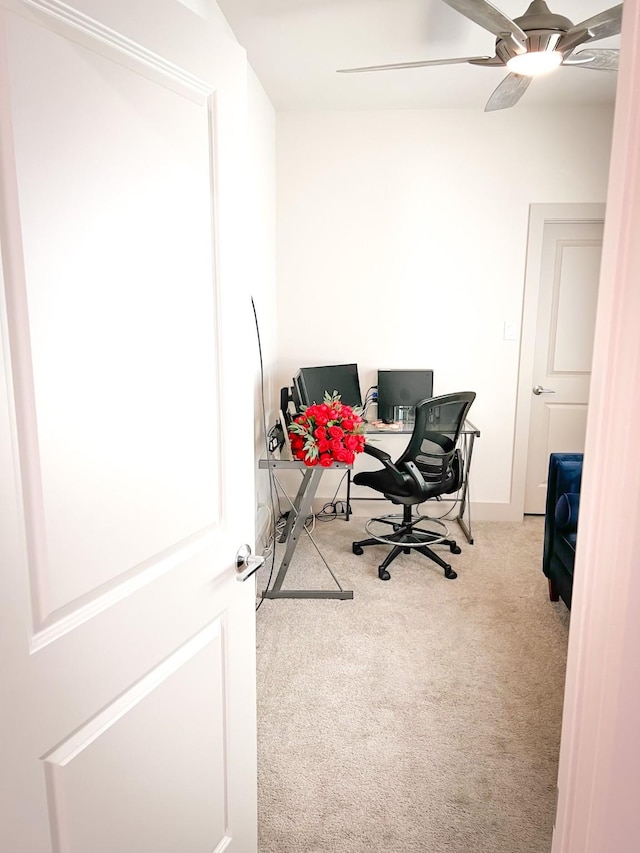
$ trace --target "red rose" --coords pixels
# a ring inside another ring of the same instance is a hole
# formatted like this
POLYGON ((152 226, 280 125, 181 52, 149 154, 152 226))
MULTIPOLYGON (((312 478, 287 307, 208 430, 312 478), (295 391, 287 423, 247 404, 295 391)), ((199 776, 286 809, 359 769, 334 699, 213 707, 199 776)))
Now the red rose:
POLYGON ((344 446, 342 442, 339 438, 333 438, 329 443, 331 450, 335 452, 342 450, 344 446))
POLYGON ((330 454, 321 454, 320 459, 320 465, 323 467, 329 467, 333 464, 333 460, 330 454))
POLYGON ((329 427, 328 431, 330 436, 335 439, 339 439, 343 437, 344 433, 343 429, 338 426, 334 425, 334 426, 329 427))
POLYGON ((315 417, 316 423, 320 426, 324 426, 328 423, 328 419, 327 415, 321 412, 322 413, 318 413, 315 417))
POLYGON ((330 442, 325 439, 321 439, 318 443, 318 449, 320 453, 327 452, 330 448, 330 442))
POLYGON ((350 450, 346 450, 345 453, 347 458, 344 460, 349 464, 350 464, 354 462, 355 458, 355 454, 354 452, 350 450))
POLYGON ((304 444, 302 437, 296 434, 291 436, 291 446, 292 450, 296 451, 302 448, 304 444))
POLYGON ((359 446, 359 437, 354 435, 349 435, 345 437, 344 443, 347 449, 351 451, 355 451, 359 446))
POLYGON ((318 439, 322 439, 326 438, 326 431, 324 427, 325 426, 318 426, 314 431, 314 436, 318 439))
POLYGON ((349 432, 353 430, 355 425, 353 419, 351 418, 345 418, 342 422, 342 426, 345 430, 349 432))
POLYGON ((301 460, 305 460, 305 452, 302 448, 294 452, 296 459, 301 460))
POLYGON ((353 452, 348 450, 344 448, 342 448, 335 453, 335 458, 340 462, 346 462, 353 461, 354 456, 353 452), (352 458, 351 460, 349 459, 350 455, 352 458))

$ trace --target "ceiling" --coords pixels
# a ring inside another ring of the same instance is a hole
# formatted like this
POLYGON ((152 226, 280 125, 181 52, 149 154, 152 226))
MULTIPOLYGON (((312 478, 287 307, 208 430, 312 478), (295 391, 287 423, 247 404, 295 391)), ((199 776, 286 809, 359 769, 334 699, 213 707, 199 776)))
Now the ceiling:
MULTIPOLYGON (((482 108, 506 73, 505 69, 476 67, 467 64, 339 75, 335 69, 379 64, 493 54, 494 36, 439 0, 217 0, 276 110, 482 108)), ((514 110, 533 107, 610 103, 614 101, 617 73, 563 67, 534 81, 514 110)), ((551 10, 577 23, 615 4, 616 0, 546 0, 551 10)), ((529 0, 495 0, 494 5, 511 18, 524 14, 529 0)), ((590 43, 594 47, 619 47, 619 36, 590 43)))

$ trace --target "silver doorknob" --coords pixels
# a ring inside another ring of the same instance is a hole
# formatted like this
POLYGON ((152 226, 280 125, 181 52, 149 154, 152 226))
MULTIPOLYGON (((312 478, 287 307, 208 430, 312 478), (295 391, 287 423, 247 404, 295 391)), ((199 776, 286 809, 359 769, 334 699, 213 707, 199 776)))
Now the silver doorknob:
POLYGON ((250 545, 246 544, 241 546, 236 556, 236 569, 238 573, 236 579, 240 582, 244 582, 260 568, 265 563, 265 557, 257 555, 251 555, 251 550, 250 545))
POLYGON ((556 393, 554 389, 546 389, 539 385, 535 385, 532 390, 535 395, 547 394, 551 394, 556 393))

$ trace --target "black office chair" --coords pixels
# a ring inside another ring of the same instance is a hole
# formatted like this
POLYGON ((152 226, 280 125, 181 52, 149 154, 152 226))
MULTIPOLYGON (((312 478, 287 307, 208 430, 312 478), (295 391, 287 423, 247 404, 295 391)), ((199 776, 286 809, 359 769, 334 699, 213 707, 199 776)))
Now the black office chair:
POLYGON ((365 445, 365 452, 374 457, 384 465, 383 469, 357 473, 352 482, 369 487, 384 494, 385 498, 395 504, 403 505, 403 515, 390 515, 369 519, 365 528, 371 538, 352 543, 353 554, 362 555, 364 546, 386 544, 394 546, 377 570, 380 580, 390 580, 388 565, 402 553, 408 554, 412 548, 442 566, 446 578, 453 579, 458 575, 430 546, 440 544, 448 546, 451 552, 457 554, 461 552, 455 541, 448 538, 448 528, 442 520, 422 515, 412 516, 412 507, 432 498, 456 492, 462 483, 464 461, 457 442, 469 410, 476 396, 474 392, 463 392, 422 400, 416 407, 415 424, 408 446, 396 462, 392 462, 389 454, 369 444, 365 445))

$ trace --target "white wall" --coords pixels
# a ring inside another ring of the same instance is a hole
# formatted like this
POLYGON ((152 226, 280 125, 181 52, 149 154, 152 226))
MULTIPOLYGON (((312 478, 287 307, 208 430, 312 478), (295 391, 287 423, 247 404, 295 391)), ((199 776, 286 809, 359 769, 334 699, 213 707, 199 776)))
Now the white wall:
POLYGON ((604 202, 606 195, 613 109, 605 106, 570 110, 514 110, 489 114, 474 110, 278 113, 278 379, 287 385, 298 366, 357 361, 363 390, 375 382, 376 368, 434 368, 434 393, 474 389, 478 395, 470 417, 482 431, 474 452, 472 495, 477 519, 494 504, 509 505, 519 353, 519 342, 503 340, 503 321, 521 322, 529 204, 556 202, 604 202))
MULTIPOLYGON (((279 397, 275 393, 274 370, 277 350, 276 339, 277 324, 276 263, 276 118, 274 109, 253 70, 248 68, 248 90, 249 168, 248 181, 250 204, 247 213, 247 245, 249 272, 251 277, 250 288, 258 318, 264 377, 264 390, 261 386, 259 352, 255 325, 239 332, 239 356, 245 355, 253 360, 255 381, 254 390, 255 459, 265 455, 264 422, 268 429, 275 421, 279 397), (263 413, 263 389, 265 409, 263 413)), ((256 472, 256 539, 260 539, 269 519, 269 511, 263 508, 270 505, 267 471, 256 472)))

